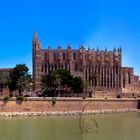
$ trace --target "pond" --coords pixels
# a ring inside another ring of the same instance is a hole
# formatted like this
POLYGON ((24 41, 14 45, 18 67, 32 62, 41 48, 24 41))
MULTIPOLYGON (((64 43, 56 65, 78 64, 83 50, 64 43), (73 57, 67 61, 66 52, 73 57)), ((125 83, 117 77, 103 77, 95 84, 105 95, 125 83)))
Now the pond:
POLYGON ((140 113, 120 113, 116 114, 101 114, 89 116, 82 116, 81 122, 79 124, 79 116, 50 117, 38 118, 40 117, 34 118, 1 118, 0 121, 0 140, 140 140, 140 113), (83 127, 82 128, 83 133, 81 133, 79 125, 82 124, 82 126, 87 123, 87 126, 83 127), (98 124, 96 125, 95 121, 90 121, 91 118, 91 120, 94 118, 98 124), (89 125, 88 124, 88 120, 92 125, 89 125))

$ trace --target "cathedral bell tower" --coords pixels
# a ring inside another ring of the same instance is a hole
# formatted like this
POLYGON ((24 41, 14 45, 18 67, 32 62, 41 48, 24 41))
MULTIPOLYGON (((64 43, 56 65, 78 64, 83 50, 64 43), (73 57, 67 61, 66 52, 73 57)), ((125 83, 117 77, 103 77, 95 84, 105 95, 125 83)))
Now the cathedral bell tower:
POLYGON ((38 41, 37 33, 35 31, 34 36, 32 42, 32 53, 33 51, 32 55, 33 59, 32 58, 33 62, 32 61, 33 65, 33 89, 38 92, 41 90, 41 85, 40 87, 41 83, 41 55, 42 47, 42 43, 38 41))

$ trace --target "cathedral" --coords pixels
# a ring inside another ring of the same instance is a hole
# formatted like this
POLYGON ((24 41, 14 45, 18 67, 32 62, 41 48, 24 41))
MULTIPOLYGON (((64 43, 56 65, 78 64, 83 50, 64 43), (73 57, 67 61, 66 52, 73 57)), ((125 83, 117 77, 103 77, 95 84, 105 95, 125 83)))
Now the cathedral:
POLYGON ((88 82, 90 82, 88 88, 91 89, 94 87, 96 88, 96 92, 98 97, 102 97, 109 96, 114 97, 120 94, 127 97, 134 96, 140 96, 140 83, 139 76, 134 75, 134 69, 131 67, 123 67, 122 64, 122 48, 117 48, 119 49, 114 48, 113 50, 109 51, 107 49, 103 50, 96 49, 89 49, 91 48, 86 49, 83 45, 78 49, 73 49, 69 44, 67 48, 68 49, 63 49, 59 45, 57 49, 52 49, 49 45, 47 50, 42 48, 42 44, 39 40, 37 36, 37 33, 34 33, 34 36, 32 42, 32 48, 33 70, 33 80, 34 82, 33 87, 35 91, 40 91, 41 87, 41 77, 42 75, 54 70, 59 69, 66 69, 71 72, 72 76, 79 76, 85 81, 89 80, 92 73, 96 73, 96 77, 95 81, 91 80, 88 82))

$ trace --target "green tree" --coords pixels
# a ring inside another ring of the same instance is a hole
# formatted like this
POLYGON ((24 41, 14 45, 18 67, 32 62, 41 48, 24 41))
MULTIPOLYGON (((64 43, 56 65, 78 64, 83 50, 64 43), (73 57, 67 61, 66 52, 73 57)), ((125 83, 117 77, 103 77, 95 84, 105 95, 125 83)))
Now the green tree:
POLYGON ((31 76, 28 72, 29 70, 27 66, 25 65, 27 64, 19 64, 15 66, 11 71, 9 77, 10 77, 9 88, 11 92, 17 90, 18 90, 20 94, 21 91, 18 86, 18 84, 17 84, 21 77, 27 77, 31 79, 31 76))
POLYGON ((5 89, 8 85, 9 79, 9 73, 5 72, 0 72, 0 91, 2 92, 4 87, 5 89))
POLYGON ((81 78, 79 77, 73 77, 70 73, 69 71, 65 70, 56 70, 52 72, 50 72, 47 76, 47 74, 42 77, 41 86, 42 84, 42 90, 43 92, 48 94, 49 92, 52 93, 60 91, 63 91, 66 95, 67 97, 67 94, 70 90, 71 88, 74 92, 78 92, 78 93, 82 92, 83 83, 81 78))
POLYGON ((60 90, 61 83, 61 79, 59 75, 55 72, 53 73, 54 72, 47 74, 46 74, 42 76, 41 84, 42 90, 44 94, 49 94, 49 96, 53 96, 51 97, 57 96, 56 93, 59 88, 60 90))
POLYGON ((60 88, 61 87, 59 91, 59 92, 61 95, 62 97, 62 94, 66 96, 67 98, 68 94, 69 93, 70 93, 73 83, 73 75, 71 75, 71 74, 68 70, 58 69, 60 70, 56 70, 51 73, 55 74, 59 75, 59 76, 61 80, 60 86, 61 84, 60 88))
POLYGON ((30 75, 23 75, 25 76, 21 76, 19 80, 18 78, 17 85, 17 86, 19 93, 19 95, 22 95, 24 91, 25 93, 30 90, 30 85, 32 81, 31 82, 31 78, 30 75))
POLYGON ((73 86, 72 84, 72 90, 77 93, 82 93, 83 91, 83 82, 81 78, 82 77, 74 77, 72 81, 74 82, 72 82, 73 86))
POLYGON ((73 76, 71 74, 68 70, 64 70, 60 69, 61 70, 56 70, 51 73, 54 75, 59 75, 59 77, 61 80, 61 86, 63 86, 72 87, 73 83, 72 85, 73 80, 73 76))

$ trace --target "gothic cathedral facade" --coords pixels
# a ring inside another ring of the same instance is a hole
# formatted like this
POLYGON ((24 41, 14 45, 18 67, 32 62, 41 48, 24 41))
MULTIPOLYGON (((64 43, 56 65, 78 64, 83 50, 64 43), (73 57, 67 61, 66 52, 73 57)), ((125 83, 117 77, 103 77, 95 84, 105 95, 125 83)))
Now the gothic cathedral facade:
POLYGON ((97 50, 92 49, 92 51, 90 48, 86 50, 83 45, 78 49, 72 49, 70 45, 68 45, 67 49, 61 49, 61 45, 60 47, 59 45, 57 49, 52 49, 49 45, 48 49, 44 49, 43 50, 41 41, 38 40, 37 33, 34 33, 34 36, 32 42, 32 48, 33 70, 33 80, 34 82, 33 87, 35 91, 40 91, 41 89, 41 77, 42 75, 50 72, 51 71, 58 69, 66 69, 71 72, 72 76, 79 76, 85 81, 89 79, 92 73, 96 73, 97 75, 96 81, 91 80, 89 85, 91 89, 94 85, 95 86, 100 95, 100 93, 110 92, 110 94, 120 93, 124 93, 124 95, 136 94, 139 95, 140 93, 140 84, 139 77, 135 75, 134 76, 134 72, 133 68, 129 67, 123 67, 122 64, 122 49, 120 48, 116 49, 115 47, 112 51, 103 50, 95 49, 97 50))

